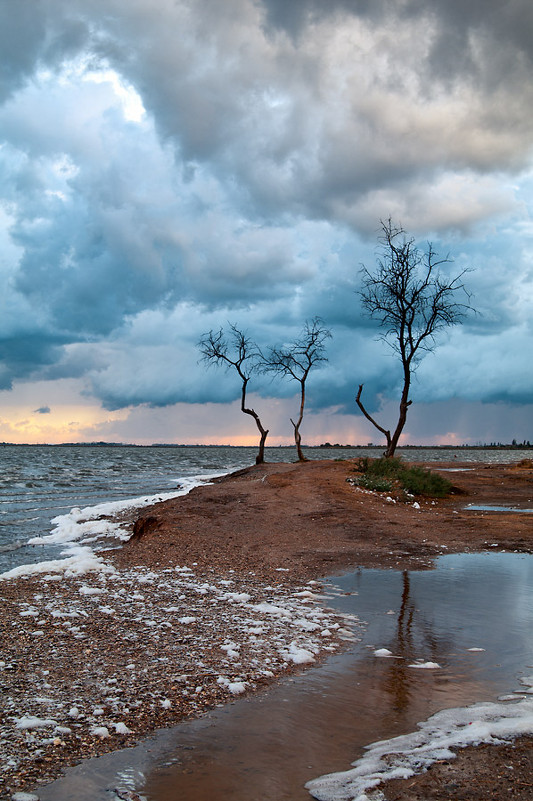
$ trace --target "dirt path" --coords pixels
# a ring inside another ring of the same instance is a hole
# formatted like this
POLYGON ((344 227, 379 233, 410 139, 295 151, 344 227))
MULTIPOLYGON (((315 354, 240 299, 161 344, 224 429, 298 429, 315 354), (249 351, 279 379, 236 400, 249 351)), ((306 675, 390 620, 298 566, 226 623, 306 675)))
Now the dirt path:
POLYGON ((489 513, 468 511, 467 504, 487 504, 533 508, 533 469, 519 469, 503 465, 432 465, 456 485, 455 493, 448 499, 407 504, 353 487, 347 481, 353 474, 353 463, 346 461, 318 461, 299 464, 271 464, 252 467, 218 480, 212 485, 195 489, 188 496, 160 504, 146 511, 136 526, 136 535, 118 555, 119 561, 141 560, 143 564, 161 564, 178 557, 187 563, 194 561, 203 566, 219 565, 237 570, 255 570, 267 576, 282 564, 289 568, 291 578, 313 578, 356 565, 378 567, 430 567, 432 558, 442 553, 489 549, 530 551, 533 546, 533 517, 513 513, 489 513))

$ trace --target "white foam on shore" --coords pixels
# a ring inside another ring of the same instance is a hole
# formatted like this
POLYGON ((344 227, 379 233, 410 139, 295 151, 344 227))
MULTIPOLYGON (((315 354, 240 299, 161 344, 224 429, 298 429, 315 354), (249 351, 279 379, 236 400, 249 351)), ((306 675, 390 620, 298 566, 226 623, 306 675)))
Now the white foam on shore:
POLYGON ((226 473, 218 473, 206 475, 180 478, 180 489, 175 491, 111 502, 106 502, 81 509, 76 507, 67 514, 58 516, 50 520, 54 527, 50 534, 31 538, 27 545, 59 545, 64 544, 67 548, 60 554, 66 558, 22 565, 0 574, 0 581, 39 574, 63 574, 69 576, 78 576, 88 572, 108 572, 113 570, 102 559, 96 555, 89 543, 94 544, 103 539, 114 539, 120 542, 126 542, 131 536, 131 531, 121 524, 109 518, 130 509, 147 507, 159 502, 186 495, 195 487, 202 485, 226 473))
POLYGON ((87 546, 73 545, 66 551, 62 551, 66 558, 19 566, 0 575, 0 580, 5 580, 42 574, 55 574, 59 576, 64 575, 68 577, 84 575, 89 572, 114 572, 112 567, 108 565, 87 546))
POLYGON ((10 646, 0 664, 0 680, 7 686, 3 699, 5 713, 0 723, 0 739, 3 743, 0 770, 15 772, 33 762, 46 749, 54 755, 61 742, 94 741, 114 742, 113 748, 123 748, 125 736, 130 744, 163 722, 167 725, 177 722, 184 707, 196 716, 205 710, 205 698, 217 704, 260 688, 268 680, 299 665, 315 662, 320 655, 337 652, 348 635, 353 640, 362 626, 354 615, 323 608, 317 597, 310 601, 304 584, 299 592, 282 584, 267 588, 252 574, 221 573, 214 568, 197 576, 193 566, 170 566, 154 571, 141 565, 65 579, 60 592, 47 585, 50 577, 45 575, 41 586, 15 596, 9 606, 10 646), (49 635, 46 648, 31 639, 37 632, 49 635), (327 628, 333 634, 325 641, 321 633, 327 628), (24 659, 20 657, 20 643, 25 643, 24 659), (10 672, 17 662, 16 682, 10 672))
MULTIPOLYGON (((480 703, 467 707, 442 710, 419 724, 419 731, 371 744, 367 748, 367 753, 354 763, 351 770, 322 776, 307 783, 306 787, 316 801, 384 801, 385 795, 377 788, 385 781, 396 778, 404 779, 424 771, 437 760, 454 758, 455 754, 451 749, 478 745, 482 743, 501 744, 518 736, 533 734, 533 700, 525 699, 517 702, 499 703, 480 703)), ((528 685, 531 677, 521 680, 528 685)))

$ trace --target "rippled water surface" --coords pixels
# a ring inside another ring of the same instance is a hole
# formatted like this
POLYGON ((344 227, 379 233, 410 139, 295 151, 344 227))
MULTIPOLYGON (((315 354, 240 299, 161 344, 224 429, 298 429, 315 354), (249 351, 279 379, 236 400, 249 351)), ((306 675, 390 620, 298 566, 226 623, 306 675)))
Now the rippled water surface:
MULTIPOLYGON (((22 446, 0 445, 0 573, 20 564, 56 558, 60 549, 49 546, 25 547, 29 538, 49 533, 53 518, 75 507, 86 507, 106 501, 121 500, 171 491, 177 487, 181 478, 228 472, 255 463, 256 448, 205 447, 67 446, 22 446)), ((530 455, 530 451, 506 450, 478 450, 402 449, 399 453, 408 460, 431 461, 473 461, 512 462, 530 455)), ((362 456, 380 456, 383 449, 351 449, 307 448, 306 455, 312 459, 347 459, 362 456)), ((266 461, 294 461, 294 448, 266 448, 266 461)))
POLYGON ((520 676, 531 675, 533 664, 533 556, 522 554, 455 554, 439 558, 436 570, 404 571, 362 570, 334 579, 329 603, 367 622, 362 641, 343 654, 256 697, 239 700, 204 717, 163 732, 134 749, 111 754, 72 769, 65 778, 39 791, 43 801, 98 801, 115 797, 110 791, 119 786, 139 793, 149 801, 214 801, 310 801, 304 783, 322 774, 348 769, 367 743, 415 730, 417 722, 444 708, 497 699, 498 695, 520 689, 520 676), (426 670, 409 667, 418 660, 438 663, 439 669, 426 670), (396 658, 377 658, 375 650, 387 648, 396 658))
POLYGON ((51 520, 75 507, 88 507, 107 501, 115 501, 167 492, 177 488, 182 477, 203 476, 231 471, 253 463, 256 452, 248 448, 201 447, 193 448, 114 446, 4 446, 0 450, 0 572, 20 564, 56 558, 61 548, 24 546, 30 538, 48 533, 52 529, 51 520))

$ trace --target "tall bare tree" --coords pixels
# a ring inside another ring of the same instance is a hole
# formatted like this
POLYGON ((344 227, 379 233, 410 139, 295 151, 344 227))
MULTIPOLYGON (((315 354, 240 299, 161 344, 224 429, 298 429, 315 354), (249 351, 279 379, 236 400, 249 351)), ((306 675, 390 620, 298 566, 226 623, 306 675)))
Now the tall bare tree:
POLYGON ((249 337, 234 324, 229 324, 229 329, 226 333, 222 328, 217 332, 210 331, 202 336, 198 343, 198 347, 202 355, 202 360, 208 364, 222 365, 229 369, 235 369, 241 380, 241 411, 253 417, 260 433, 259 449, 256 458, 256 464, 264 463, 265 442, 269 431, 263 427, 259 416, 254 409, 246 407, 246 397, 248 385, 252 373, 257 370, 259 355, 256 345, 249 337))
POLYGON ((440 266, 451 261, 448 257, 439 260, 430 242, 425 252, 416 247, 414 238, 408 238, 402 227, 396 227, 390 219, 381 222, 382 234, 380 238, 381 249, 374 272, 362 267, 363 287, 360 293, 363 306, 369 316, 379 321, 383 331, 380 337, 393 349, 400 359, 403 372, 403 382, 397 423, 393 433, 379 424, 366 410, 361 400, 363 385, 359 386, 356 401, 363 414, 386 438, 387 446, 384 456, 393 457, 406 421, 408 409, 412 402, 409 398, 412 376, 425 353, 433 351, 436 345, 435 335, 443 329, 460 323, 471 308, 470 297, 463 282, 463 277, 469 270, 465 269, 453 278, 446 277, 440 270, 440 266))
POLYGON ((300 384, 300 400, 299 415, 296 421, 290 418, 294 431, 295 443, 299 461, 306 461, 302 450, 300 428, 303 419, 306 396, 306 381, 313 366, 320 362, 327 361, 325 354, 325 341, 331 337, 331 332, 325 327, 323 321, 317 316, 310 321, 306 321, 299 337, 291 344, 271 348, 267 355, 263 357, 263 370, 293 379, 300 384))

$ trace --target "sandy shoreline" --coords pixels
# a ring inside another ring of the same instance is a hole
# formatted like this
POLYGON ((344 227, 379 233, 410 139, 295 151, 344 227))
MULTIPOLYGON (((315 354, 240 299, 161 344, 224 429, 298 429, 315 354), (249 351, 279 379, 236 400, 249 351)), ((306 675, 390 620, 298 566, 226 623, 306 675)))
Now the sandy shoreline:
MULTIPOLYGON (((352 636, 358 626, 320 608, 317 578, 357 565, 392 568, 430 568, 432 558, 442 553, 494 549, 532 552, 533 536, 530 516, 511 514, 490 515, 464 510, 465 503, 531 505, 533 472, 500 465, 453 465, 454 473, 446 473, 458 487, 455 495, 441 502, 419 502, 420 508, 357 490, 345 482, 352 465, 348 462, 310 462, 302 464, 272 464, 250 468, 192 491, 189 495, 144 510, 126 547, 106 554, 109 571, 62 579, 35 577, 0 583, 2 602, 0 677, 6 702, 0 719, 4 768, 0 798, 9 798, 14 791, 30 791, 80 759, 127 746, 149 731, 199 714, 241 692, 250 692, 342 646, 342 638, 352 636)), ((435 766, 434 788, 409 782, 409 788, 391 787, 391 799, 461 799, 457 786, 449 796, 435 766)), ((526 779, 522 796, 518 774, 531 746, 525 739, 510 746, 515 780, 512 799, 532 798, 526 779)), ((467 764, 482 763, 484 749, 476 749, 467 764)), ((468 799, 489 799, 497 795, 473 795, 471 775, 468 799)), ((494 760, 498 748, 492 746, 488 760, 494 760)))
POLYGON ((59 775, 61 768, 86 758, 135 744, 142 736, 200 714, 235 697, 265 687, 276 678, 321 659, 356 637, 356 622, 321 609, 319 582, 266 584, 252 574, 238 576, 233 572, 195 572, 195 567, 177 565, 153 570, 140 564, 131 567, 55 580, 53 575, 6 582, 0 585, 3 609, 0 637, 2 656, 0 670, 4 701, 0 725, 2 764, 0 798, 8 798, 15 792, 32 790, 59 775))

